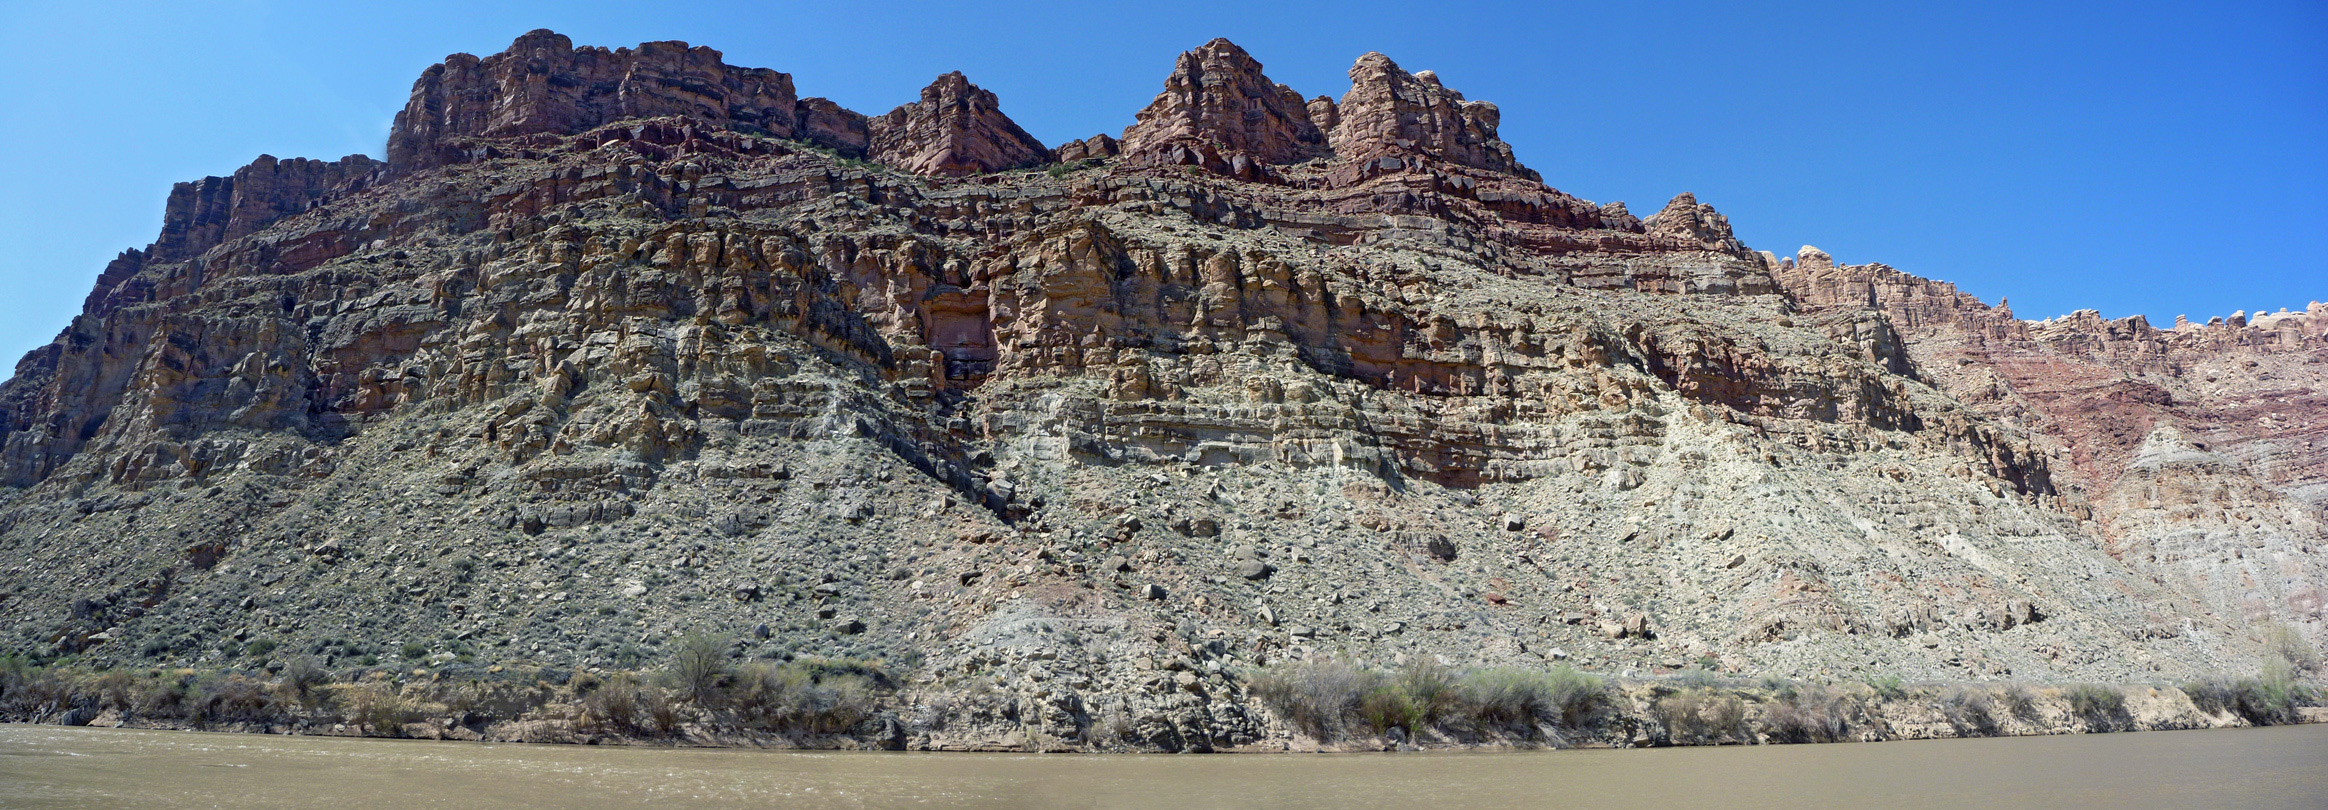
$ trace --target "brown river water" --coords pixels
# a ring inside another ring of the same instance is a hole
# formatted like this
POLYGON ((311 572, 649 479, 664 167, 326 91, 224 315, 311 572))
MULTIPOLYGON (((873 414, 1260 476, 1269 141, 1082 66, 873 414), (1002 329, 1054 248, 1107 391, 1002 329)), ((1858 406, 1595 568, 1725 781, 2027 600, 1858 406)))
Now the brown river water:
POLYGON ((1296 755, 1052 755, 814 752, 493 744, 0 725, 0 808, 328 808, 335 810, 519 807, 826 808, 1117 808, 1660 808, 2328 808, 2328 726, 1825 745, 1472 753, 1296 755))

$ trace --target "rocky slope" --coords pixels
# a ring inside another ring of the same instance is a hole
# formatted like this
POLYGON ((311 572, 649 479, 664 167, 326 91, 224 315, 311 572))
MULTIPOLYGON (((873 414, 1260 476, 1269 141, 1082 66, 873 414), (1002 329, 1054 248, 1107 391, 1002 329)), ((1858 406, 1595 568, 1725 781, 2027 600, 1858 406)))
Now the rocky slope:
POLYGON ((2255 668, 2266 622, 2321 634, 2328 312, 2313 310, 2169 330, 2084 316, 2037 324, 1897 270, 1751 252, 1713 208, 1684 193, 1646 219, 1549 188, 1496 136, 1497 110, 1372 53, 1356 61, 1349 94, 1304 102, 1226 40, 1183 54, 1158 97, 1124 132, 1045 149, 959 73, 878 118, 796 95, 790 77, 672 42, 608 51, 537 30, 494 57, 454 56, 423 74, 389 138, 388 160, 261 161, 173 191, 161 238, 108 266, 75 322, 0 389, 0 633, 7 649, 97 664, 261 665, 307 654, 341 666, 411 646, 422 662, 630 666, 659 659, 678 631, 729 632, 747 657, 880 656, 904 679, 902 728, 924 746, 991 738, 1073 746, 1105 724, 1157 748, 1208 750, 1286 734, 1244 691, 1246 668, 1310 656, 1663 672, 1689 667, 1786 677, 2158 681, 2255 668))

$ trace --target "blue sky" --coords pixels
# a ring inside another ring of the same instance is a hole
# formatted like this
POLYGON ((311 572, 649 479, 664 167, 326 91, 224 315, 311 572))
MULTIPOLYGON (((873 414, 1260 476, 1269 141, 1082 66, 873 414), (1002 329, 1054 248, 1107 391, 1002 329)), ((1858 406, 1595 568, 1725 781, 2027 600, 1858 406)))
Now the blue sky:
POLYGON ((40 3, 0 0, 0 74, 13 78, 0 126, 0 349, 9 358, 49 340, 69 319, 108 258, 153 240, 170 183, 230 172, 255 157, 381 155, 390 122, 420 71, 450 52, 495 53, 528 28, 550 27, 583 44, 619 46, 672 38, 722 49, 730 63, 789 71, 800 89, 873 115, 910 100, 936 74, 958 69, 1000 96, 1005 111, 1047 144, 1122 129, 1158 90, 1176 55, 1215 36, 1229 36, 1304 95, 1341 95, 1352 59, 1374 49, 1503 109, 1503 136, 1552 186, 1594 201, 1622 200, 1644 216, 1685 189, 1726 213, 1749 246, 1785 254, 1808 242, 1850 263, 1877 261, 1958 284, 1989 302, 2006 295, 2023 318, 2092 307, 2111 317, 2142 313, 2158 324, 2328 298, 2328 2, 1962 3, 1916 9, 1902 4, 1512 3, 1508 4, 1166 2, 1118 12, 1098 3, 494 3, 40 3))

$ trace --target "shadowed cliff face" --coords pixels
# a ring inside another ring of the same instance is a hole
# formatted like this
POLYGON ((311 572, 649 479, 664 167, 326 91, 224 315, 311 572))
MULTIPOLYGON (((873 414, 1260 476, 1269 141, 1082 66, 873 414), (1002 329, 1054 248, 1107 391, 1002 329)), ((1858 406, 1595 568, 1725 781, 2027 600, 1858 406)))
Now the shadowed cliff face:
MULTIPOLYGON (((885 655, 941 691, 975 676, 1017 702, 950 732, 1070 737, 1118 711, 1160 747, 1212 746, 1272 733, 1248 711, 1237 668, 1315 653, 1659 670, 1707 660, 1739 672, 2136 680, 2249 666, 2259 615, 2317 632, 2317 449, 2290 445, 2305 429, 2129 384, 2043 394, 2080 370, 2267 361, 2274 376, 2320 368, 2317 314, 2163 335, 2080 321, 2029 325, 1914 276, 1750 252, 1716 210, 1683 193, 1647 220, 1546 187, 1495 137, 1496 111, 1370 53, 1343 100, 1303 102, 1225 40, 1189 52, 1126 134, 1045 150, 959 73, 875 119, 795 94, 788 77, 672 42, 608 51, 536 31, 495 57, 454 56, 422 77, 390 140, 390 161, 261 161, 175 192, 160 240, 110 265, 79 319, 0 388, 4 644, 121 662, 217 660, 233 638, 276 637, 328 656, 398 638, 498 658, 605 664, 649 653, 683 627, 737 628, 753 655, 885 655), (2195 463, 2175 443, 2212 431, 2263 436, 2195 463), (2184 562, 2189 579, 2162 578, 2130 536, 2184 562), (2221 534, 2176 535, 2200 505, 2221 534), (2255 546, 2254 514, 2268 506, 2282 527, 2255 546), (2241 554, 2252 588, 2205 559, 2241 554), (2180 419, 2182 439, 2156 433, 2154 411, 2180 419)), ((2262 409, 2284 395, 2223 375, 2201 394, 2262 409)))

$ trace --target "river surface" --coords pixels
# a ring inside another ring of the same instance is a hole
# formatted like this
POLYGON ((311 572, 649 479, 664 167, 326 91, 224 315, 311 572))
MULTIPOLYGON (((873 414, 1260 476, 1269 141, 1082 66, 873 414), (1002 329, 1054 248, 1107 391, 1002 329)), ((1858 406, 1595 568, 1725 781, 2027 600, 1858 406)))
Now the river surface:
POLYGON ((1299 755, 1045 755, 771 751, 493 744, 0 725, 0 808, 328 808, 332 810, 517 807, 831 808, 944 807, 989 808, 1433 808, 1991 808, 2328 808, 2328 725, 2229 730, 1788 746, 1471 753, 1299 755))

